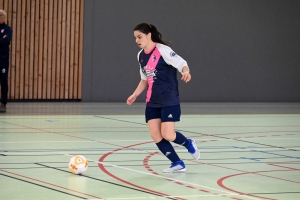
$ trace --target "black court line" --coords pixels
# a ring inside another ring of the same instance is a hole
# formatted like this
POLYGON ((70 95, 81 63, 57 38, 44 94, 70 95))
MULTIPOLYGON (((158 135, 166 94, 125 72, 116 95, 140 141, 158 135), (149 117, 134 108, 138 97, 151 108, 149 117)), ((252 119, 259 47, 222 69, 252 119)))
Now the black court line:
MULTIPOLYGON (((280 164, 280 162, 268 162, 255 161, 251 162, 206 162, 206 164, 212 164, 229 165, 240 165, 259 164, 280 164)), ((46 167, 10 167, 4 168, 6 167, 2 167, 0 168, 5 170, 14 169, 22 169, 24 170, 29 169, 27 170, 34 169, 42 169, 46 167)), ((127 164, 122 164, 117 166, 124 167, 144 167, 144 165, 143 164, 137 165, 131 164, 125 165, 127 164)), ((163 163, 159 164, 151 164, 151 166, 163 166, 167 165, 166 163, 163 163)), ((186 166, 199 166, 199 164, 197 163, 193 163, 189 164, 186 164, 186 166)), ((58 170, 60 169, 64 169, 67 167, 63 166, 59 166, 61 167, 56 167, 54 168, 58 170)), ((98 168, 98 166, 89 166, 89 168, 98 168)), ((106 168, 113 168, 113 166, 106 166, 106 168)), ((287 164, 292 164, 292 161, 291 161, 287 164)), ((300 163, 294 163, 299 165, 300 165, 300 163)), ((286 162, 283 162, 283 164, 286 164, 286 162)), ((37 164, 35 163, 29 163, 32 164, 37 164)), ((0 164, 1 166, 2 164, 2 163, 0 164)), ((10 163, 13 164, 15 163, 10 163)), ((24 163, 19 163, 22 164, 24 163)))
MULTIPOLYGON (((228 157, 228 158, 221 157, 223 158, 210 158, 202 159, 200 160, 207 161, 220 161, 225 160, 223 161, 232 160, 239 160, 242 158, 235 158, 237 157, 232 158, 228 157)), ((128 163, 135 162, 141 162, 141 160, 139 159, 137 160, 110 160, 110 162, 115 163, 120 163, 118 162, 125 163, 130 162, 128 163)), ((2 162, 4 163, 0 163, 1 164, 34 164, 37 162, 2 162)), ((67 162, 50 161, 46 161, 48 162, 39 162, 37 163, 44 164, 64 164, 67 162)), ((266 159, 264 160, 271 159, 281 159, 284 157, 271 157, 265 158, 267 157, 261 158, 257 157, 256 159, 266 159)), ((156 162, 166 162, 165 160, 155 159, 151 159, 151 161, 156 162)), ((281 161, 283 162, 277 161, 272 161, 268 162, 264 162, 267 163, 286 163, 286 161, 281 161)), ((300 161, 289 161, 289 163, 299 163, 300 165, 300 161)), ((189 160, 188 158, 187 160, 189 160)), ((192 158, 191 160, 193 160, 192 158)))
MULTIPOLYGON (((126 186, 111 182, 100 179, 85 175, 82 174, 78 176, 81 176, 95 180, 106 183, 117 186, 137 191, 144 193, 145 193, 157 196, 162 197, 173 200, 177 200, 177 198, 165 197, 165 196, 154 193, 153 193, 146 191, 130 187, 126 186)), ((38 165, 48 168, 60 171, 67 173, 72 174, 71 172, 57 168, 45 165, 38 163, 34 163, 37 165, 38 165)))
MULTIPOLYGON (((254 158, 259 160, 259 159, 263 160, 274 159, 274 160, 278 159, 282 161, 274 161, 260 162, 259 163, 287 163, 287 162, 291 164, 300 164, 300 161, 283 161, 281 160, 283 159, 287 159, 284 157, 270 157, 268 158, 254 158)), ((230 161, 241 160, 241 158, 222 158, 218 159, 200 159, 203 161, 230 161)), ((32 164, 36 164, 36 162, 10 162, 8 163, 0 163, 0 165, 11 165, 18 164, 25 165, 32 164)), ((137 162, 141 162, 141 160, 110 160, 111 163, 126 163, 137 162)), ((40 164, 66 164, 66 162, 52 162, 48 161, 50 162, 37 162, 40 164)), ((150 161, 155 162, 167 162, 164 160, 157 160, 153 159, 150 161)), ((240 164, 249 163, 256 163, 258 162, 239 162, 240 164)), ((129 165, 132 166, 141 166, 139 165, 129 165)), ((192 159, 184 159, 187 160, 194 160, 192 159)), ((232 163, 227 163, 230 164, 232 163)), ((236 164, 238 164, 237 162, 236 164)), ((142 163, 141 165, 143 165, 142 163)), ((92 165, 91 167, 93 167, 92 165)), ((109 167, 108 165, 107 167, 109 167)))
POLYGON ((217 135, 200 133, 195 132, 191 131, 181 130, 177 129, 177 130, 182 131, 189 133, 204 135, 209 136, 225 139, 229 139, 242 142, 254 144, 259 145, 265 146, 273 148, 278 148, 283 149, 289 151, 300 151, 300 150, 292 149, 288 149, 284 147, 271 145, 266 144, 262 143, 254 142, 238 139, 231 138, 217 135))
MULTIPOLYGON (((192 131, 188 131, 179 129, 176 129, 176 130, 194 134, 201 135, 209 136, 219 138, 225 139, 229 139, 242 142, 254 144, 265 146, 276 148, 279 148, 284 149, 290 151, 300 151, 300 150, 292 149, 288 149, 284 147, 271 145, 260 143, 247 141, 239 139, 230 138, 222 136, 210 134, 200 133, 192 131)), ((125 122, 129 123, 143 125, 147 125, 145 124, 139 123, 130 121, 122 120, 111 118, 99 116, 93 116, 95 117, 117 121, 125 122)))
POLYGON ((0 173, 0 175, 5 176, 9 178, 15 179, 20 181, 35 185, 41 187, 51 190, 61 193, 76 197, 82 199, 89 199, 87 198, 75 195, 59 190, 45 186, 35 183, 29 181, 14 177, 0 173))
MULTIPOLYGON (((17 150, 0 150, 0 152, 13 153, 21 152, 24 153, 33 153, 31 152, 37 153, 41 153, 59 151, 78 151, 83 152, 81 151, 90 152, 105 152, 117 149, 115 148, 94 148, 88 149, 86 148, 82 149, 78 148, 76 149, 33 149, 27 150, 29 149, 17 150)), ((210 153, 231 152, 239 152, 238 150, 224 151, 222 150, 237 149, 230 146, 230 147, 218 148, 210 147, 206 148, 206 147, 201 149, 206 150, 216 150, 214 151, 206 151, 202 153, 210 153), (219 150, 221 151, 216 151, 219 150)), ((146 148, 125 148, 124 146, 123 151, 130 150, 139 150, 144 151, 148 150, 158 151, 157 148, 153 147, 146 148)), ((273 147, 269 147, 249 146, 243 146, 243 148, 254 149, 258 148, 261 149, 267 150, 270 148, 275 148, 273 147)), ((287 152, 291 150, 285 149, 278 149, 276 150, 272 150, 270 151, 277 152, 287 152)), ((288 146, 285 148, 299 148, 300 150, 300 146, 288 146)), ((135 154, 137 153, 119 152, 117 153, 120 154, 135 154)), ((44 154, 40 156, 50 156, 57 155, 59 154, 44 154)), ((0 154, 0 155, 7 156, 21 156, 18 154, 10 155, 0 154)), ((90 153, 86 155, 98 155, 100 154, 94 153, 90 153)), ((246 150, 246 149, 242 152, 253 152, 250 150, 246 150)), ((150 152, 148 152, 140 152, 140 154, 146 154, 150 152)), ((31 156, 39 156, 35 154, 31 154, 33 155, 28 155, 31 156)))

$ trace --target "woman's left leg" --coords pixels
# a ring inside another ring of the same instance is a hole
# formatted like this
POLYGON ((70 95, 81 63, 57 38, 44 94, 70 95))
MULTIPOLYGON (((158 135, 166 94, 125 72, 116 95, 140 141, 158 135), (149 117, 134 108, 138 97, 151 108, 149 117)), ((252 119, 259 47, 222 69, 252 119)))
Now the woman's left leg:
POLYGON ((181 133, 177 131, 174 131, 175 127, 175 122, 163 122, 161 126, 161 133, 163 138, 171 142, 173 142, 182 146, 186 147, 189 153, 191 153, 193 158, 197 161, 200 157, 200 152, 196 145, 196 143, 193 139, 189 139, 187 138, 181 133))
POLYGON ((161 127, 161 131, 163 138, 165 138, 167 140, 186 147, 189 145, 189 141, 184 135, 177 131, 174 131, 175 127, 175 122, 163 122, 161 127))

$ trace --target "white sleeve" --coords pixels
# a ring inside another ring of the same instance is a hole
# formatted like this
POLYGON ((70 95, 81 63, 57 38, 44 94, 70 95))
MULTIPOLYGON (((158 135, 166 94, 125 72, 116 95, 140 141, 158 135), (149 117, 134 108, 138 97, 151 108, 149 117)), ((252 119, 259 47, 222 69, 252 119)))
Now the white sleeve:
POLYGON ((165 45, 158 43, 157 46, 158 50, 160 51, 161 55, 165 61, 168 65, 172 65, 173 67, 177 68, 179 72, 183 74, 182 72, 182 68, 185 66, 189 67, 188 66, 187 63, 183 58, 178 55, 169 47, 165 45))
MULTIPOLYGON (((143 73, 140 63, 139 64, 140 70, 140 75, 142 80, 147 80, 147 78, 145 74, 143 73)), ((142 50, 138 52, 137 57, 139 63, 139 61, 139 56, 142 50)))
POLYGON ((140 66, 140 75, 142 80, 147 80, 147 77, 143 72, 140 66))

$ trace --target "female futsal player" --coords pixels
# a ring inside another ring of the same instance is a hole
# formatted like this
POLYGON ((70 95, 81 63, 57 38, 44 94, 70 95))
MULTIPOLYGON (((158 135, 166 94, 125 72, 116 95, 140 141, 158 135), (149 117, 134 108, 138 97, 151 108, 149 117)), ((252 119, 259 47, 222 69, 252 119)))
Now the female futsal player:
POLYGON ((170 142, 170 141, 183 146, 187 148, 188 152, 192 154, 193 158, 197 160, 200 158, 200 153, 193 139, 189 139, 179 132, 175 131, 175 122, 180 121, 180 117, 181 113, 179 97, 177 75, 177 69, 182 75, 181 81, 182 80, 187 83, 191 80, 190 72, 186 61, 174 52, 169 46, 170 44, 162 40, 162 36, 153 24, 141 23, 134 28, 134 35, 137 45, 142 49, 137 56, 140 66, 140 70, 141 80, 133 94, 127 99, 127 104, 131 105, 142 92, 147 88, 146 103, 145 116, 151 136, 160 151, 172 162, 170 167, 162 171, 166 173, 183 172, 187 170, 184 163, 178 156, 170 142))

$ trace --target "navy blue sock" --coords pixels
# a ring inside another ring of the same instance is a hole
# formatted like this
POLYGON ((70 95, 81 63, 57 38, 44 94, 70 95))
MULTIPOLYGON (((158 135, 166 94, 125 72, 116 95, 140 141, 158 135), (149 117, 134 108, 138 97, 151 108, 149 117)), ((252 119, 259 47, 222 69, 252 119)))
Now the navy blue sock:
POLYGON ((170 142, 164 139, 163 138, 160 142, 156 143, 157 146, 160 151, 173 163, 179 161, 180 161, 180 159, 175 151, 173 146, 172 146, 170 142))
POLYGON ((177 131, 175 131, 176 135, 176 137, 174 141, 173 142, 182 146, 186 147, 188 146, 190 142, 189 141, 184 135, 177 131))

